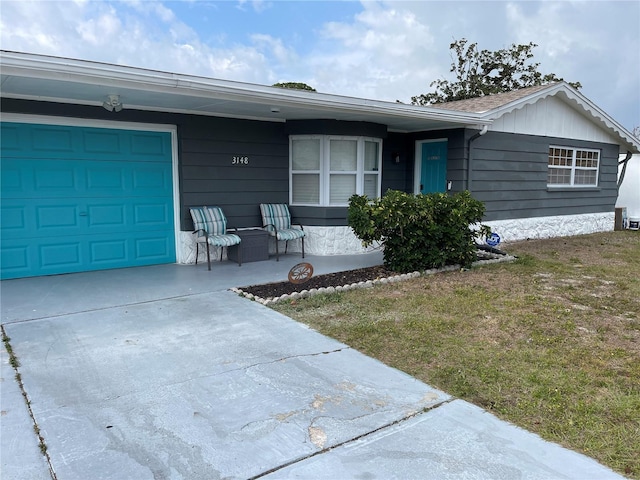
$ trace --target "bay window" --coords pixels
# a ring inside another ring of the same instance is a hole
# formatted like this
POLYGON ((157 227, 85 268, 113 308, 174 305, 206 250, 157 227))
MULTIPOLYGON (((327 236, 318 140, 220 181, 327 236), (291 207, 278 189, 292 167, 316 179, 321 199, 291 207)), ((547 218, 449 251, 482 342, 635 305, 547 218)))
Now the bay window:
POLYGON ((376 138, 324 135, 290 136, 290 203, 294 205, 346 206, 352 194, 365 194, 370 198, 380 197, 381 173, 381 140, 376 138))

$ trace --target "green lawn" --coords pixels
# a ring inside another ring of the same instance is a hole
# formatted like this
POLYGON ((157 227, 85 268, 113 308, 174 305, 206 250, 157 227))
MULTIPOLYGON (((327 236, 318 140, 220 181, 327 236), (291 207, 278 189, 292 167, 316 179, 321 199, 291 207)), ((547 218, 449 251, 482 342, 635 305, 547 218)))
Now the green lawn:
POLYGON ((560 444, 590 456, 629 477, 640 479, 640 232, 625 231, 557 239, 526 241, 502 247, 520 258, 516 261, 457 272, 443 273, 392 284, 275 304, 272 308, 446 392, 487 409, 502 418, 560 444))

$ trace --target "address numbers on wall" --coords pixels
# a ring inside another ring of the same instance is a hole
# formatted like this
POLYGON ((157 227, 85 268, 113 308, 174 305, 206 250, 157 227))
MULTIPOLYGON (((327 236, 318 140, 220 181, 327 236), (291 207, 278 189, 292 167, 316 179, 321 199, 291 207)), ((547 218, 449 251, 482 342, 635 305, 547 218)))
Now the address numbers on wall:
POLYGON ((233 156, 232 159, 232 165, 248 165, 249 163, 249 157, 247 156, 233 156))

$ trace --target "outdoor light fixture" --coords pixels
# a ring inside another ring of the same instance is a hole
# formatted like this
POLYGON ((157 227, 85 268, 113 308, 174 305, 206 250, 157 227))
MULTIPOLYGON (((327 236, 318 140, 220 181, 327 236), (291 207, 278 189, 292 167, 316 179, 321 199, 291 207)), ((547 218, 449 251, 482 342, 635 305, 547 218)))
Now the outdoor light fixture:
POLYGON ((392 158, 394 163, 399 164, 401 160, 400 158, 400 154, 398 153, 392 153, 392 158))
POLYGON ((121 103, 119 95, 109 94, 107 100, 103 102, 103 108, 111 112, 113 111, 120 112, 123 108, 123 104, 121 103))

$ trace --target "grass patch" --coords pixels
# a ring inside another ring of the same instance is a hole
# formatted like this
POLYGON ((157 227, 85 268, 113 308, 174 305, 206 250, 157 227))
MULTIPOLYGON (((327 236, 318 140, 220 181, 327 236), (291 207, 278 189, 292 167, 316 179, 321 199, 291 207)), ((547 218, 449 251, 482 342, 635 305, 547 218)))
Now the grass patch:
POLYGON ((4 347, 7 352, 9 359, 9 363, 15 371, 15 379, 18 384, 26 405, 28 411, 31 418, 34 423, 34 432, 38 438, 39 446, 42 455, 46 456, 48 461, 49 461, 47 454, 47 446, 36 421, 31 407, 31 403, 25 391, 20 372, 18 370, 20 364, 11 344, 11 340, 5 332, 4 326, 0 325, 1 336, 4 347))
POLYGON ((359 350, 451 394, 489 410, 504 419, 593 458, 628 477, 640 479, 640 239, 639 233, 624 231, 557 239, 526 241, 506 246, 506 250, 519 257, 516 262, 492 265, 463 272, 452 272, 413 279, 405 282, 275 304, 271 307, 359 350))

